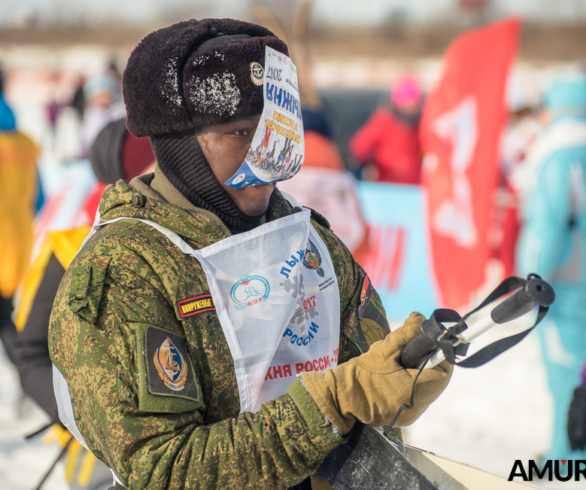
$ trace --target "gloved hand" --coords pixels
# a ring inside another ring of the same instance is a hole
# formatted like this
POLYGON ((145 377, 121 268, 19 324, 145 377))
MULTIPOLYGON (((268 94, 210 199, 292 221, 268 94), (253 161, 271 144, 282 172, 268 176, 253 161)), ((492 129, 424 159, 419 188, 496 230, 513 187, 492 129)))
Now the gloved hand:
MULTIPOLYGON (((381 426, 388 424, 392 421, 402 404, 409 404, 414 380, 418 373, 418 369, 404 369, 399 362, 401 352, 408 342, 420 334, 420 325, 425 319, 420 313, 412 313, 402 327, 387 335, 384 340, 374 343, 368 352, 345 363, 323 373, 315 372, 306 372, 302 374, 303 381, 308 391, 321 410, 343 435, 349 432, 357 419, 366 424, 381 426)), ((431 369, 423 370, 416 384, 413 408, 403 410, 394 426, 404 426, 412 424, 443 391, 447 385, 454 367, 445 361, 431 369)))
POLYGON ((569 409, 567 430, 572 451, 579 450, 584 450, 586 447, 586 388, 580 386, 575 389, 573 398, 569 409))

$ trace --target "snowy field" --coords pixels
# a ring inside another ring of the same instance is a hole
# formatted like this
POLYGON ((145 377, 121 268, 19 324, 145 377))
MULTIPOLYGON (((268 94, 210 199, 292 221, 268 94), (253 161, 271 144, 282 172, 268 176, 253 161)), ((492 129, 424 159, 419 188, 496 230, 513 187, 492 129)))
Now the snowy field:
MULTIPOLYGON (((48 469, 56 458, 60 451, 56 444, 46 445, 41 442, 42 436, 37 436, 29 441, 25 441, 23 436, 34 432, 48 423, 48 417, 28 399, 23 403, 21 399, 21 392, 17 373, 6 357, 4 350, 0 347, 0 490, 34 490, 48 469)), ((43 486, 43 490, 64 490, 69 489, 63 479, 63 464, 60 463, 43 486)))

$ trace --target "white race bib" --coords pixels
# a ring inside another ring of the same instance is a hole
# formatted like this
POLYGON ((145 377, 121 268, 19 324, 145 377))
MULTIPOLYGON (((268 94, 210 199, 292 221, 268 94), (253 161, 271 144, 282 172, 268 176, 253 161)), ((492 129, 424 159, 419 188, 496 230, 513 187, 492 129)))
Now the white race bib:
POLYGON ((331 259, 323 242, 310 223, 310 212, 306 210, 261 226, 249 232, 230 237, 192 254, 202 263, 221 324, 233 357, 238 384, 242 411, 257 411, 263 403, 285 393, 286 389, 300 372, 308 370, 323 370, 336 365, 339 339, 339 295, 337 281, 331 259))
MULTIPOLYGON (((263 403, 284 394, 297 375, 304 371, 324 371, 337 365, 340 329, 340 302, 338 285, 332 261, 324 242, 310 223, 310 210, 304 211, 267 223, 248 232, 228 237, 200 250, 194 250, 177 234, 153 222, 138 220, 153 227, 166 236, 185 253, 194 256, 202 265, 223 331, 232 355, 237 379, 242 412, 259 410, 263 403)), ((117 221, 137 218, 119 218, 101 224, 98 212, 92 232, 86 241, 103 225, 117 221)))

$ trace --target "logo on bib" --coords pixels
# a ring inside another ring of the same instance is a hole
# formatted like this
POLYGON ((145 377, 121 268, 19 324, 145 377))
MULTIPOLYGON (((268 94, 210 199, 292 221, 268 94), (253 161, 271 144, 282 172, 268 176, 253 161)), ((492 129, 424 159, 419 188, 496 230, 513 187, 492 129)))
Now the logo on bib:
POLYGON ((154 353, 154 364, 160 377, 168 388, 174 391, 180 391, 184 389, 188 371, 187 366, 183 357, 169 337, 168 335, 161 343, 154 353))
POLYGON ((309 239, 303 259, 303 264, 306 268, 310 269, 315 270, 320 277, 324 277, 324 272, 321 266, 322 261, 321 256, 317 248, 314 243, 309 239))
POLYGON ((270 293, 270 286, 268 282, 264 277, 256 275, 250 276, 243 276, 232 287, 230 295, 233 302, 238 310, 244 309, 267 300, 270 293))
POLYGON ((261 64, 257 62, 252 62, 251 64, 250 62, 251 76, 251 80, 255 85, 260 86, 263 84, 264 72, 264 70, 261 64))

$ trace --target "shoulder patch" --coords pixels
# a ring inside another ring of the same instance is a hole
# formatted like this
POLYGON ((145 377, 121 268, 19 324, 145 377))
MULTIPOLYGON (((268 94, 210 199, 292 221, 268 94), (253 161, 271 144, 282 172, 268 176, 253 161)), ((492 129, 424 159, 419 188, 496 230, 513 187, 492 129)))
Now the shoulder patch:
POLYGON ((365 275, 361 290, 360 297, 360 301, 358 309, 358 316, 361 321, 364 318, 366 310, 369 304, 374 291, 374 289, 372 285, 368 275, 365 275))
POLYGON ((361 331, 359 335, 361 341, 365 341, 369 347, 374 343, 380 340, 383 340, 389 332, 380 324, 376 321, 369 318, 364 318, 360 323, 360 329, 361 331))
POLYGON ((177 301, 177 307, 181 318, 186 318, 198 314, 206 312, 215 311, 216 309, 213 299, 210 293, 205 294, 177 301))
POLYGON ((163 329, 148 325, 146 329, 144 339, 144 354, 146 358, 148 391, 152 395, 170 396, 183 398, 199 402, 202 399, 199 386, 195 379, 194 369, 187 351, 186 338, 163 329))
POLYGON ((384 309, 376 292, 367 274, 363 272, 364 276, 362 284, 353 301, 357 301, 358 305, 357 312, 359 326, 356 330, 356 337, 349 340, 358 348, 360 353, 364 353, 368 351, 371 345, 378 340, 383 340, 390 331, 389 325, 384 313, 384 309))

